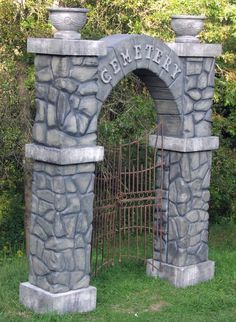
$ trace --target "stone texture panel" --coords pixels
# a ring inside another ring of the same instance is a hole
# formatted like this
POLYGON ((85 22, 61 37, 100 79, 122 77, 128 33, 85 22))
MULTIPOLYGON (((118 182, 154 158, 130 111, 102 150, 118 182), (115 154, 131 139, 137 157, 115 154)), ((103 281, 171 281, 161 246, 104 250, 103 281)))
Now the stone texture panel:
MULTIPOLYGON (((156 236, 154 254, 154 258, 158 260, 162 259, 166 263, 177 266, 186 266, 200 263, 208 259, 208 248, 207 244, 209 215, 208 214, 208 204, 210 196, 209 189, 212 152, 208 151, 201 152, 185 153, 164 151, 163 159, 165 163, 163 177, 164 178, 163 185, 164 194, 162 206, 158 215, 163 224, 164 233, 161 241, 160 234, 156 236)), ((160 177, 161 173, 158 169, 157 178, 157 187, 160 188, 160 177)), ((158 157, 160 162, 161 153, 158 157)))
POLYGON ((91 237, 92 226, 94 174, 95 165, 91 163, 75 165, 62 166, 38 162, 35 162, 33 177, 33 188, 32 215, 30 235, 30 265, 31 267, 29 279, 30 283, 52 293, 58 293, 85 287, 89 286, 91 237))

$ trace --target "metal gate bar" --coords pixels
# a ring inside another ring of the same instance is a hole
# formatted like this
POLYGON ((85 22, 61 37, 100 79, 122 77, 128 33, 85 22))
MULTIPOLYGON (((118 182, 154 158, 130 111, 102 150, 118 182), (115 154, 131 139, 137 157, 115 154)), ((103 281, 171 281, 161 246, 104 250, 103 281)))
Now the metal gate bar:
MULTIPOLYGON (((141 259, 145 262, 148 256, 154 258, 152 253, 154 248, 155 234, 159 234, 162 241, 162 220, 161 216, 162 192, 162 182, 156 189, 156 175, 157 171, 163 172, 163 157, 159 158, 157 163, 157 147, 154 148, 149 146, 149 134, 145 134, 144 138, 135 141, 106 148, 104 162, 98 165, 96 171, 94 213, 91 264, 92 266, 92 274, 96 275, 99 269, 108 268, 115 265, 116 262, 122 263, 123 258, 132 258, 141 259)), ((159 125, 157 133, 161 137, 161 130, 159 125)), ((163 149, 160 150, 162 155, 163 149)), ((161 177, 163 181, 163 175, 161 177)))

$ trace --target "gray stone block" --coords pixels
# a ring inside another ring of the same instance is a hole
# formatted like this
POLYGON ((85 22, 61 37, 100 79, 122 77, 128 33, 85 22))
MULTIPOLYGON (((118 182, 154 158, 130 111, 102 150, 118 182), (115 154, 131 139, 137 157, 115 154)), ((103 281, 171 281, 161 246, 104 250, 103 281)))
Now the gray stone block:
POLYGON ((208 44, 188 43, 167 43, 168 46, 180 57, 217 57, 221 55, 222 51, 222 46, 219 44, 208 44))
POLYGON ((102 41, 84 40, 73 40, 59 39, 35 38, 29 38, 27 42, 27 52, 32 53, 42 54, 49 55, 75 56, 105 56, 107 52, 105 45, 102 41))
POLYGON ((97 291, 96 288, 91 286, 81 289, 64 293, 54 294, 43 290, 33 285, 28 282, 20 284, 20 301, 23 305, 32 310, 38 313, 48 313, 52 312, 62 314, 76 312, 88 312, 94 310, 96 307, 96 295, 97 291))
POLYGON ((45 162, 62 165, 76 164, 85 163, 95 162, 103 160, 104 156, 104 148, 99 146, 90 147, 68 148, 60 148, 62 149, 53 148, 32 144, 27 144, 25 151, 26 157, 45 162))
POLYGON ((176 287, 183 288, 197 284, 201 282, 210 280, 214 277, 215 263, 209 260, 198 264, 180 267, 164 263, 161 263, 157 261, 154 261, 154 268, 152 265, 152 259, 147 260, 146 272, 148 276, 158 278, 169 280, 168 281, 176 287))
POLYGON ((156 138, 156 135, 150 135, 149 138, 149 145, 153 147, 156 147, 161 148, 163 145, 163 149, 166 150, 172 151, 187 152, 204 151, 208 151, 218 149, 219 145, 219 138, 214 136, 201 137, 189 138, 179 138, 167 136, 163 136, 163 142, 161 137, 156 138))

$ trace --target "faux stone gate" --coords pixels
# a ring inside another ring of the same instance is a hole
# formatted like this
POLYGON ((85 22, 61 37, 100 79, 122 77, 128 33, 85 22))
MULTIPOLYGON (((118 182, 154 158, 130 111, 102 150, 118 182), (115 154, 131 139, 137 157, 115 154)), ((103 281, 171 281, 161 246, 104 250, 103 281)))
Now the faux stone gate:
MULTIPOLYGON (((162 212, 165 223, 165 231, 161 243, 157 235, 154 250, 157 268, 160 251, 164 254, 161 270, 152 270, 149 262, 147 266, 147 274, 167 279, 177 287, 184 287, 212 278, 214 274, 214 262, 208 260, 208 208, 212 150, 218 149, 218 138, 211 136, 211 108, 214 89, 214 58, 220 54, 221 46, 212 44, 187 43, 173 43, 167 44, 158 39, 142 35, 113 35, 97 41, 72 39, 28 39, 28 52, 35 53, 36 85, 36 100, 37 112, 33 132, 33 143, 26 145, 26 156, 34 159, 32 211, 30 237, 29 282, 20 284, 20 299, 23 304, 38 312, 56 311, 61 313, 75 311, 85 312, 96 308, 96 287, 89 286, 90 278, 90 259, 93 212, 95 163, 103 159, 103 147, 96 145, 98 116, 104 102, 115 85, 132 71, 144 81, 155 103, 158 116, 158 123, 163 123, 164 177, 162 212)), ((150 146, 157 139, 150 135, 150 146)))
MULTIPOLYGON (((95 180, 95 195, 93 219, 92 249, 91 262, 92 275, 97 275, 98 271, 110 268, 119 265, 128 260, 135 260, 146 265, 148 257, 153 259, 149 262, 152 266, 153 271, 160 268, 154 265, 156 262, 153 256, 153 250, 158 239, 162 243, 164 230, 163 227, 162 202, 163 168, 164 164, 163 157, 163 150, 149 145, 149 138, 150 134, 144 133, 142 137, 133 141, 105 147, 104 161, 97 165, 95 180), (158 172, 158 180, 155 179, 158 172)), ((156 137, 162 139, 162 129, 161 124, 153 130, 156 137)), ((162 252, 157 260, 162 261, 162 252)))

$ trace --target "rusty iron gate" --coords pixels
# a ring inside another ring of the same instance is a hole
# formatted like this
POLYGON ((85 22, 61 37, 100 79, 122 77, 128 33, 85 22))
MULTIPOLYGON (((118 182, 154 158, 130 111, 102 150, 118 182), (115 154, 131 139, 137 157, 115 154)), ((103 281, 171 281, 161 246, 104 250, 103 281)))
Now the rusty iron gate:
MULTIPOLYGON (((91 261, 92 273, 95 276, 100 269, 113 267, 116 263, 122 263, 124 258, 130 258, 141 259, 145 264, 147 258, 153 258, 154 240, 155 234, 159 234, 159 239, 162 240, 162 222, 161 217, 162 189, 163 165, 163 148, 157 149, 157 138, 155 147, 149 147, 149 134, 145 134, 143 138, 129 143, 105 148, 105 157, 103 162, 97 165, 96 171, 94 212, 91 261), (162 182, 158 182, 158 189, 156 180, 157 172, 159 172, 158 178, 162 182)), ((156 136, 162 143, 161 125, 155 131, 156 136)))

